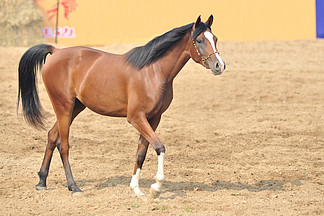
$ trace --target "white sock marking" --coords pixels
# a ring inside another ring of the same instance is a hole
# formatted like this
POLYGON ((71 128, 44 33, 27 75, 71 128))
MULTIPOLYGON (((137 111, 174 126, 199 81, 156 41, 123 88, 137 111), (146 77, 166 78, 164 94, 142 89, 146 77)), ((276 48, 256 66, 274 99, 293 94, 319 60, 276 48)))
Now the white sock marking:
POLYGON ((132 176, 132 177, 131 181, 130 186, 133 190, 136 195, 145 195, 140 191, 139 186, 139 182, 141 169, 139 167, 136 171, 136 174, 132 176))
POLYGON ((165 178, 164 173, 164 159, 165 153, 160 153, 160 155, 158 157, 158 168, 157 173, 155 177, 156 179, 156 183, 152 184, 151 187, 156 191, 160 192, 161 190, 162 184, 165 178))
POLYGON ((160 180, 164 180, 164 159, 165 153, 160 153, 160 155, 158 157, 158 164, 157 179, 160 180))

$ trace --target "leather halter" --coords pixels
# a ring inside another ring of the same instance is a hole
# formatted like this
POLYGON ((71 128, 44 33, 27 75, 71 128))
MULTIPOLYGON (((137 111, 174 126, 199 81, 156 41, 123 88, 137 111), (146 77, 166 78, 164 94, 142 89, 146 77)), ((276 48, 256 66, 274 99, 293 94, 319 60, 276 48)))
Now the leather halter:
POLYGON ((207 66, 206 62, 211 56, 215 54, 219 54, 219 52, 217 51, 210 54, 206 57, 205 58, 203 57, 202 56, 198 49, 196 44, 196 40, 193 39, 193 31, 191 32, 191 36, 193 43, 193 44, 195 48, 197 53, 201 60, 199 61, 201 62, 203 66, 207 68, 208 64, 207 66))

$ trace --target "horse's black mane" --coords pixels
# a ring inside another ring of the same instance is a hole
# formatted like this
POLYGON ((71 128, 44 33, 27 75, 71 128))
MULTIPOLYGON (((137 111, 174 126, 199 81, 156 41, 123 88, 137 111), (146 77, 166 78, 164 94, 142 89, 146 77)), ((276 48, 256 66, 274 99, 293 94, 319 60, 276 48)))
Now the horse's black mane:
MULTIPOLYGON (((137 47, 131 50, 127 55, 127 61, 139 69, 142 69, 143 67, 148 65, 163 57, 167 50, 171 48, 184 37, 186 33, 192 29, 194 23, 191 23, 181 27, 175 28, 167 32, 162 35, 155 38, 143 46, 137 47)), ((211 28, 205 23, 201 22, 195 29, 193 33, 192 38, 194 39, 208 28, 211 28)))

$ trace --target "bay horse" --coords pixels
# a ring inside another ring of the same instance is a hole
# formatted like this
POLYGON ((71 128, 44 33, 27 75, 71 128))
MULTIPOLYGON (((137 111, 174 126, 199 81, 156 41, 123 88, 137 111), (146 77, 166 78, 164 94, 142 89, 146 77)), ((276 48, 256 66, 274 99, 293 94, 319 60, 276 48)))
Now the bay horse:
POLYGON ((42 107, 38 98, 36 77, 37 71, 41 70, 43 81, 55 112, 57 120, 48 133, 48 140, 42 164, 39 173, 39 182, 36 186, 37 190, 46 189, 46 182, 54 148, 58 148, 66 175, 68 189, 74 193, 82 192, 76 184, 73 178, 69 162, 69 129, 75 117, 87 107, 98 114, 116 117, 127 117, 127 121, 139 131, 140 135, 136 156, 135 166, 130 184, 131 188, 137 196, 143 195, 139 187, 140 172, 150 143, 158 155, 158 166, 155 183, 151 185, 150 192, 152 196, 157 196, 161 190, 162 184, 165 178, 164 171, 164 165, 165 147, 155 133, 161 118, 162 113, 166 111, 173 98, 173 80, 190 58, 206 68, 211 70, 214 75, 221 75, 225 69, 225 64, 222 60, 216 47, 217 38, 210 29, 213 22, 212 14, 206 22, 202 22, 199 15, 196 22, 173 29, 155 38, 143 46, 137 47, 122 55, 113 54, 85 47, 75 47, 58 49, 50 45, 42 44, 32 47, 25 52, 20 60, 18 70, 19 76, 18 107, 21 98, 24 117, 27 122, 36 128, 44 128, 42 107), (48 53, 52 55, 46 60, 48 53))

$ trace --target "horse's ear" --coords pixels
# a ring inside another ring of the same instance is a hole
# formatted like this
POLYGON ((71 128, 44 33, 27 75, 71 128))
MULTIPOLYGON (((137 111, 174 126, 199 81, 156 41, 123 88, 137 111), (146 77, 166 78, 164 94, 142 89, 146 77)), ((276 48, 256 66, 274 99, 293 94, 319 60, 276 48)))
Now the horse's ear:
POLYGON ((195 28, 200 24, 201 20, 201 16, 200 14, 196 21, 194 27, 195 28))
POLYGON ((206 22, 206 23, 210 28, 213 22, 213 16, 212 13, 206 22))

